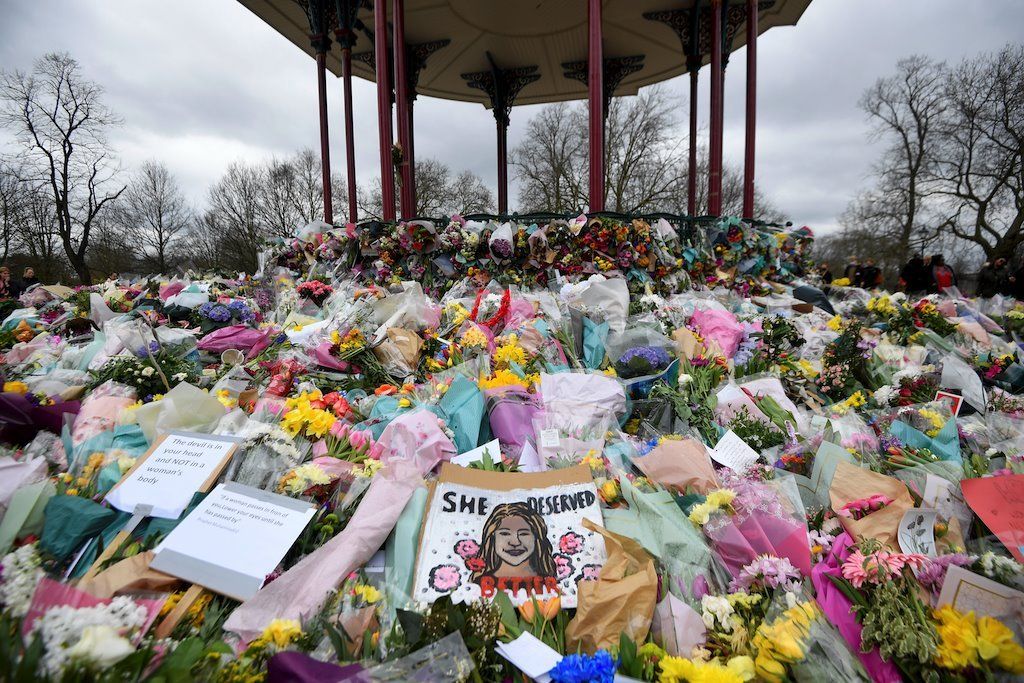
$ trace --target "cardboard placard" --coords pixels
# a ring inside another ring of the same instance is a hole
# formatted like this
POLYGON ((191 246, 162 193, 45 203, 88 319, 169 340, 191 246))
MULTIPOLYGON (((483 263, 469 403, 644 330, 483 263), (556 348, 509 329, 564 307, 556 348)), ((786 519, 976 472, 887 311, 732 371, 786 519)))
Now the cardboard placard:
POLYGON ((231 482, 217 486, 163 541, 149 568, 186 580, 215 592, 243 601, 250 598, 262 587, 267 575, 275 568, 313 516, 316 508, 313 504, 235 483, 231 482))
POLYGON ((107 494, 106 501, 118 510, 132 513, 138 504, 149 504, 153 506, 150 516, 177 520, 198 491, 206 491, 212 486, 236 450, 241 439, 234 437, 175 431, 160 436, 148 450, 107 494))
POLYGON ((582 579, 596 579, 606 556, 602 537, 583 526, 583 519, 602 525, 598 494, 589 467, 582 465, 564 469, 530 473, 513 473, 472 470, 445 463, 428 499, 417 559, 413 599, 428 602, 448 594, 454 602, 465 602, 491 596, 503 589, 515 604, 560 595, 562 607, 576 607, 577 582, 582 579))

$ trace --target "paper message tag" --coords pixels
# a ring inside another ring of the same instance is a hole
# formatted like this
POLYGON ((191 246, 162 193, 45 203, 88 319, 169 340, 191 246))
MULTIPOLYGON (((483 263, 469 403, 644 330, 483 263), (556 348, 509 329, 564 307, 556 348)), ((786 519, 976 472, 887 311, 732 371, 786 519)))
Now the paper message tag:
POLYGON ((737 472, 744 472, 757 462, 759 454, 730 429, 719 441, 715 447, 708 451, 713 460, 737 472))
POLYGON ((545 448, 557 448, 560 444, 560 439, 558 429, 554 428, 546 429, 540 431, 541 446, 545 448))
POLYGON ((185 580, 240 601, 248 600, 262 587, 267 575, 275 568, 312 517, 316 508, 309 503, 235 483, 229 482, 218 486, 166 536, 150 568, 185 580))
POLYGON ((546 470, 546 465, 540 457, 531 441, 527 441, 524 445, 518 461, 518 470, 521 472, 540 472, 546 470))
POLYGON ((941 399, 949 399, 952 403, 952 410, 954 418, 958 416, 964 399, 961 395, 948 391, 938 390, 935 395, 935 400, 937 401, 941 399))
POLYGON ((926 477, 922 499, 922 507, 929 507, 938 511, 941 516, 948 520, 955 518, 959 520, 961 530, 968 530, 973 519, 973 513, 964 501, 959 489, 959 485, 933 474, 928 473, 926 477))
POLYGON ((562 655, 528 632, 523 632, 519 637, 508 643, 499 643, 495 648, 498 653, 530 678, 538 682, 551 680, 547 674, 562 660, 562 655))
POLYGON ((939 607, 949 604, 962 613, 974 612, 978 617, 989 616, 994 618, 1017 617, 1024 606, 1024 593, 1010 588, 956 565, 951 564, 948 568, 937 603, 939 607))
POLYGON ((240 438, 184 432, 171 432, 157 440, 146 454, 140 457, 134 466, 106 496, 106 501, 119 510, 132 513, 138 504, 152 504, 151 516, 170 519, 178 518, 191 501, 195 493, 209 488, 233 453, 240 438))
POLYGON ((913 508, 904 513, 898 528, 898 540, 901 550, 905 553, 916 553, 932 557, 936 556, 936 550, 934 532, 934 526, 938 516, 937 510, 913 508))
POLYGON ((494 439, 488 443, 456 456, 451 459, 452 463, 465 467, 468 467, 471 463, 483 461, 485 451, 494 463, 498 463, 501 459, 500 444, 498 439, 494 439))

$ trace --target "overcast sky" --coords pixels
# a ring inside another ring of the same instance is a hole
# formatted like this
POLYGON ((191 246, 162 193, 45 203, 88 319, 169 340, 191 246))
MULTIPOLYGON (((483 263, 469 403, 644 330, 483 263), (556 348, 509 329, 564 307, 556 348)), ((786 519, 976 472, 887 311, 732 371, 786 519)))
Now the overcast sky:
MULTIPOLYGON (((127 170, 150 158, 164 161, 178 177, 192 201, 201 206, 207 188, 231 161, 283 156, 303 146, 319 147, 314 61, 235 1, 217 0, 0 0, 0 68, 30 68, 33 60, 48 51, 66 51, 79 60, 86 75, 106 87, 108 103, 125 121, 111 137, 127 170)), ((759 38, 757 182, 795 222, 828 231, 858 188, 864 186, 877 149, 868 142, 866 120, 856 104, 861 93, 878 77, 891 71, 899 58, 916 52, 952 61, 1020 39, 1024 16, 1022 0, 814 0, 796 27, 774 29, 759 38)), ((419 97, 416 106, 417 158, 436 157, 456 170, 471 169, 493 186, 496 180, 493 117, 480 105, 419 97)), ((355 78, 354 97, 358 178, 379 174, 374 84, 355 78)), ((725 151, 727 162, 742 163, 745 62, 742 51, 733 55, 726 78, 725 151)), ((344 173, 340 80, 328 75, 334 174, 344 173)), ((510 142, 514 146, 537 105, 513 109, 510 142)), ((686 82, 684 77, 667 82, 683 114, 686 110, 686 82)), ((702 74, 701 125, 707 121, 707 66, 702 74)))

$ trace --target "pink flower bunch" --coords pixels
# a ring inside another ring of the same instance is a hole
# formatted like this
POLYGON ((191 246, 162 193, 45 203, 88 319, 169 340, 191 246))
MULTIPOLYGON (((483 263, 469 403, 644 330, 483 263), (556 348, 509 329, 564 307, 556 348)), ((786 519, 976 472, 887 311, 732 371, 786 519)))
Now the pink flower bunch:
POLYGON ((859 520, 876 511, 880 510, 893 502, 891 498, 881 494, 875 494, 868 497, 851 501, 842 506, 837 512, 837 515, 850 519, 859 520))
POLYGON ((875 551, 865 556, 859 549, 851 554, 842 566, 842 575, 856 588, 860 588, 866 583, 878 584, 896 577, 906 568, 919 569, 928 562, 928 558, 920 554, 895 553, 884 550, 875 551))
POLYGON ((743 591, 758 591, 779 588, 792 592, 799 588, 801 575, 799 570, 786 558, 769 555, 760 555, 755 560, 744 566, 730 584, 729 588, 730 592, 743 591))

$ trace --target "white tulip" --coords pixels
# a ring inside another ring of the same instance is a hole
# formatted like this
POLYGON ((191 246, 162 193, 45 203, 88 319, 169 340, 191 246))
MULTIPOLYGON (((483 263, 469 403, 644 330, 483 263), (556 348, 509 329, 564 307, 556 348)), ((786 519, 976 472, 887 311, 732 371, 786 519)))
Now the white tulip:
POLYGON ((99 668, 106 668, 112 666, 134 652, 135 648, 129 640, 119 635, 115 629, 108 625, 94 625, 84 628, 79 640, 68 652, 70 658, 91 662, 99 668))

